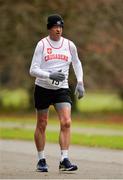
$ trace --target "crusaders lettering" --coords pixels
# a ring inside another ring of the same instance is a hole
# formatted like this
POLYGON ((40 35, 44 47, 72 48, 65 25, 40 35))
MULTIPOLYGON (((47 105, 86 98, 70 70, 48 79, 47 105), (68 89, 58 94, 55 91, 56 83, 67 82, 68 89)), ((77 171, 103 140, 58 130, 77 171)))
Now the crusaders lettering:
MULTIPOLYGON (((45 58, 45 61, 53 60, 57 59, 55 60, 61 60, 68 61, 68 56, 61 54, 51 54, 47 55, 43 58, 45 58)), ((49 47, 48 49, 50 49, 49 47)))

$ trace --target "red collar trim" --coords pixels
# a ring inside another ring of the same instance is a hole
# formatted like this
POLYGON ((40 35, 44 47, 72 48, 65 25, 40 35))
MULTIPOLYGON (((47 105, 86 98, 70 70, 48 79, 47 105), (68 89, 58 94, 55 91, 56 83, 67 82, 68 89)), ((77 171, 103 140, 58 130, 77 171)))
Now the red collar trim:
POLYGON ((46 39, 51 47, 55 49, 60 49, 62 47, 64 40, 64 38, 62 38, 62 41, 60 46, 56 48, 57 47, 52 46, 52 45, 48 39, 47 37, 46 39))

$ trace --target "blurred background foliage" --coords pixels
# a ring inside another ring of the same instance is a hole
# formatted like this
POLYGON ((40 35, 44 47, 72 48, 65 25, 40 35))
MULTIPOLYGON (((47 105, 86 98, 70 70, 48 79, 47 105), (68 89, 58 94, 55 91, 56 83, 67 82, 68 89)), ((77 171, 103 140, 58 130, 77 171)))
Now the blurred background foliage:
MULTIPOLYGON (((123 59, 122 61, 123 53, 123 0, 81 0, 77 1, 73 0, 56 0, 52 1, 48 0, 7 0, 0 0, 0 106, 5 108, 6 100, 8 103, 8 93, 13 92, 15 96, 10 98, 20 102, 16 96, 16 90, 23 95, 21 99, 22 104, 22 108, 33 105, 32 100, 33 96, 32 95, 34 85, 34 78, 30 77, 29 70, 35 46, 39 40, 48 34, 46 27, 47 15, 55 13, 59 13, 64 19, 65 24, 64 27, 63 35, 73 41, 77 47, 80 59, 82 62, 84 73, 84 80, 86 92, 101 92, 116 93, 123 101, 123 59), (30 96, 26 97, 25 92, 30 96)), ((70 76, 69 80, 71 89, 74 91, 76 81, 72 67, 70 69, 70 76)), ((78 104, 74 103, 75 109, 78 104)), ((11 108, 13 105, 10 99, 11 108)), ((110 103, 115 104, 115 100, 110 103)), ((21 97, 20 93, 17 97, 21 97)), ((75 97, 73 96, 75 102, 75 97)))

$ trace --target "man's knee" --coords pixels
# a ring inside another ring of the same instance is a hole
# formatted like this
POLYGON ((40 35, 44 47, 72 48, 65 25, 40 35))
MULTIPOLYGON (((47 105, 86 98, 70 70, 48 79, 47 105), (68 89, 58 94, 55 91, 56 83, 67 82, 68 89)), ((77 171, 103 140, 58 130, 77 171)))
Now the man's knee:
POLYGON ((47 115, 41 115, 43 116, 38 116, 37 119, 37 127, 40 131, 44 131, 46 129, 47 123, 47 115))
POLYGON ((62 130, 70 128, 71 124, 71 119, 69 118, 66 119, 65 117, 63 120, 62 118, 61 125, 61 129, 64 129, 62 130))

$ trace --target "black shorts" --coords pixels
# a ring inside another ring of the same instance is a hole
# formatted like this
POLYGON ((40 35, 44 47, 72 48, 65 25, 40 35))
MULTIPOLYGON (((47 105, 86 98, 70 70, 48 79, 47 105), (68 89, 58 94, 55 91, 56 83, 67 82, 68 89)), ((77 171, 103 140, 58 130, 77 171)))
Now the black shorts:
POLYGON ((44 109, 48 108, 50 105, 56 104, 54 103, 66 102, 70 103, 72 106, 72 103, 70 95, 70 89, 61 88, 57 90, 48 89, 41 87, 37 85, 35 87, 34 95, 35 107, 37 110, 44 109))

